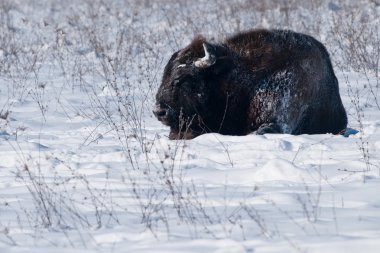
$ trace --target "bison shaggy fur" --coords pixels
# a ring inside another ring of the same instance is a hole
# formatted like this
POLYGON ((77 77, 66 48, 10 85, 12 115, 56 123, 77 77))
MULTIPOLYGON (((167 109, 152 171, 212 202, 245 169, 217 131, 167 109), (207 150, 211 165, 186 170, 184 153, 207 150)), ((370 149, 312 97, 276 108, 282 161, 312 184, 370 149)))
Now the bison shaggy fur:
POLYGON ((169 139, 190 139, 202 134, 212 132, 230 135, 245 135, 253 132, 257 134, 274 133, 303 134, 340 133, 346 129, 347 117, 340 97, 338 83, 326 48, 318 41, 311 36, 287 30, 254 30, 233 35, 220 43, 211 43, 201 36, 196 37, 188 46, 174 53, 165 67, 161 84, 156 95, 156 103, 153 113, 164 124, 170 126, 169 139))

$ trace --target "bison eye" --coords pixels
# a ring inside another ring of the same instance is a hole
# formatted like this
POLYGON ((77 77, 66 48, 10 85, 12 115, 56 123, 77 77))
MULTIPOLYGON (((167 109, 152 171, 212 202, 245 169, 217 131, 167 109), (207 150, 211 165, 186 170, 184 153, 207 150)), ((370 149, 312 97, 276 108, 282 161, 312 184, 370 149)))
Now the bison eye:
POLYGON ((182 79, 180 78, 176 78, 178 79, 174 79, 173 84, 175 86, 179 86, 179 85, 183 86, 187 86, 188 82, 189 82, 187 78, 182 78, 182 79))

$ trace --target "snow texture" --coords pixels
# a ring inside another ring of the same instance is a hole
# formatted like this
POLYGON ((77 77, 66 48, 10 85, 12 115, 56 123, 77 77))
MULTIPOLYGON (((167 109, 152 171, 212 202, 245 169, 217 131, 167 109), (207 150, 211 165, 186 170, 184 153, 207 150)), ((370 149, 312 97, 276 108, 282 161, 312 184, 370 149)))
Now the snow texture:
POLYGON ((216 252, 220 253, 287 252, 380 252, 380 143, 379 70, 377 49, 379 34, 379 6, 373 1, 256 1, 106 1, 2 0, 0 4, 0 252, 216 252), (189 43, 195 35, 201 33, 210 40, 255 27, 288 28, 313 35, 324 43, 329 50, 340 85, 340 92, 349 116, 349 131, 346 136, 325 134, 295 136, 283 134, 236 136, 206 134, 189 141, 168 141, 169 129, 156 120, 151 112, 163 69, 171 54, 189 43), (355 40, 350 41, 350 30, 362 31, 355 40), (345 19, 352 10, 356 10, 349 27, 345 19), (354 43, 367 42, 360 47, 354 43))

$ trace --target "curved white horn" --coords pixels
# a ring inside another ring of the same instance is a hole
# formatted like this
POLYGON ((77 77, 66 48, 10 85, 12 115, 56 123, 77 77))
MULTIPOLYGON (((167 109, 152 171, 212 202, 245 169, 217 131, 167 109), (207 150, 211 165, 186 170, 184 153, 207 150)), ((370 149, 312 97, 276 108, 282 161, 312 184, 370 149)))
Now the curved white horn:
POLYGON ((210 45, 209 45, 204 42, 203 45, 205 56, 202 58, 200 58, 194 62, 194 65, 199 68, 205 68, 209 67, 215 63, 216 61, 215 49, 210 45))

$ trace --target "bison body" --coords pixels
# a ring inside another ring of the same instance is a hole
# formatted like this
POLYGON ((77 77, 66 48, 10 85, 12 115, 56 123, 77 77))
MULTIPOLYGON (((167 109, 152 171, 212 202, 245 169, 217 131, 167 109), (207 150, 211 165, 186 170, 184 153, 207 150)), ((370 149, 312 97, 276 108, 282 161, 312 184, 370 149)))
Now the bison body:
POLYGON ((344 130, 347 124, 347 116, 340 97, 338 83, 332 67, 328 52, 322 44, 310 36, 286 30, 254 30, 233 36, 220 43, 209 43, 202 37, 197 37, 186 47, 174 53, 165 68, 161 85, 156 96, 155 116, 164 124, 170 126, 170 139, 184 138, 189 139, 204 133, 213 132, 231 135, 244 135, 254 132, 258 134, 271 133, 308 134, 330 133, 337 134, 344 130))

